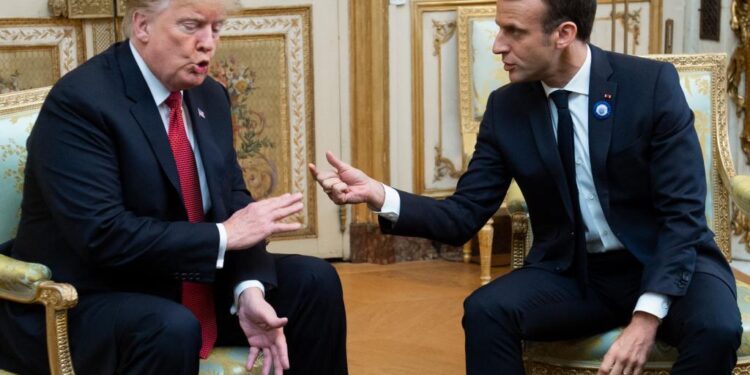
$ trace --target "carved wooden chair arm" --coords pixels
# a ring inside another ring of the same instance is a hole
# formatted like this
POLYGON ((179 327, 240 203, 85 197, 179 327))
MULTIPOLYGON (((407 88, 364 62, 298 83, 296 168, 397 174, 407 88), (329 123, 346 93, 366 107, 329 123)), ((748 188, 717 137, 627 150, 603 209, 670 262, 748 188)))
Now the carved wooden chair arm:
POLYGON ((68 341, 67 310, 77 305, 78 297, 75 288, 68 284, 55 282, 50 280, 51 274, 49 268, 41 264, 24 262, 0 254, 0 298, 20 303, 35 303, 45 305, 46 334, 51 375, 74 374, 68 341))
POLYGON ((520 268, 523 264, 524 259, 530 242, 531 233, 529 229, 529 218, 527 206, 524 198, 518 185, 513 181, 508 190, 506 196, 506 202, 508 211, 511 217, 511 223, 512 227, 511 234, 511 265, 512 269, 520 268))

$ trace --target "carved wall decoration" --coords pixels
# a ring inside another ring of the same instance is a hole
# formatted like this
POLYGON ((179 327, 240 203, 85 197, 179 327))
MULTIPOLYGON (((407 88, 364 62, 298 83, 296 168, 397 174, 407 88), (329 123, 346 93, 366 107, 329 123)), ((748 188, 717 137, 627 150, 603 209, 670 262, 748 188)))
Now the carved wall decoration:
POLYGON ((235 146, 248 188, 257 200, 287 192, 300 192, 304 194, 305 210, 289 220, 302 223, 302 229, 278 238, 297 238, 316 235, 315 182, 307 171, 307 164, 314 160, 313 87, 310 27, 311 7, 248 10, 227 19, 222 31, 222 42, 212 64, 211 74, 228 88, 233 104, 233 122, 235 134, 235 146))
POLYGON ((112 19, 104 19, 100 20, 94 20, 86 22, 91 26, 92 48, 92 56, 100 53, 107 49, 111 44, 117 41, 115 23, 112 19))
POLYGON ((112 0, 67 0, 68 8, 68 17, 72 19, 87 18, 110 18, 115 16, 115 5, 112 0))
POLYGON ((80 64, 84 59, 84 50, 82 26, 80 21, 22 19, 18 20, 0 20, 0 92, 9 92, 53 85, 60 77, 80 64))

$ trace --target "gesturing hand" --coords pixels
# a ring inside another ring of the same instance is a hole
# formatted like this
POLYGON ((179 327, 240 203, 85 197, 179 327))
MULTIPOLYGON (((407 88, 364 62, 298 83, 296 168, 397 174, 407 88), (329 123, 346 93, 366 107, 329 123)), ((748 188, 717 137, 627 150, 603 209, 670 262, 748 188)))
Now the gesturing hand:
POLYGON ((643 312, 636 312, 633 316, 631 322, 624 330, 621 335, 617 338, 603 358, 602 364, 596 375, 640 375, 651 351, 654 345, 656 333, 659 323, 659 319, 650 314, 643 312))
POLYGON ((299 212, 304 208, 302 201, 302 193, 288 194, 251 203, 234 213, 228 220, 223 223, 227 234, 227 250, 239 250, 251 247, 273 234, 297 230, 301 227, 301 223, 284 223, 280 220, 299 212))
POLYGON ((324 191, 335 204, 347 204, 366 203, 372 208, 378 210, 382 207, 384 199, 384 190, 381 184, 368 176, 362 171, 347 164, 339 160, 330 152, 326 152, 326 157, 330 165, 336 169, 332 171, 319 171, 314 164, 309 164, 309 169, 324 191))
POLYGON ((289 369, 289 362, 286 339, 282 328, 288 323, 288 318, 279 318, 273 308, 264 298, 260 290, 256 288, 248 288, 240 295, 238 314, 239 322, 242 329, 247 338, 250 348, 246 367, 250 372, 259 354, 262 350, 264 359, 262 374, 266 375, 270 374, 270 367, 273 363, 274 375, 282 375, 284 370, 289 369))

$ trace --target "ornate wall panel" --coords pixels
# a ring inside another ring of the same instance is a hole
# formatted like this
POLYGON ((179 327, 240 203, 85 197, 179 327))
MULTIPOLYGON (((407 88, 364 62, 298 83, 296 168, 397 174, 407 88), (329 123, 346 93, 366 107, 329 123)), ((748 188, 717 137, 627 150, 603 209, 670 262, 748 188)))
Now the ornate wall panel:
POLYGON ((459 44, 456 35, 458 23, 458 11, 460 7, 481 5, 492 6, 495 1, 475 1, 454 0, 450 1, 416 1, 412 3, 412 74, 413 80, 412 95, 414 166, 414 191, 418 194, 440 197, 449 195, 453 191, 465 164, 462 149, 459 103, 458 50, 459 44))
POLYGON ((53 85, 58 78, 74 68, 84 60, 84 48, 82 27, 80 21, 25 19, 0 20, 0 93, 16 91, 53 85))
POLYGON ((314 161, 313 86, 310 29, 311 8, 307 7, 249 10, 229 18, 223 28, 221 45, 212 63, 211 75, 227 87, 233 103, 233 123, 235 135, 235 146, 248 188, 257 200, 290 192, 304 193, 305 210, 289 220, 302 223, 302 229, 280 238, 296 238, 316 235, 315 184, 307 170, 307 164, 314 161))
POLYGON ((591 37, 591 42, 604 49, 612 50, 623 53, 639 55, 661 52, 661 34, 662 0, 599 0, 594 26, 591 37))
POLYGON ((114 4, 112 0, 67 0, 68 8, 68 17, 72 19, 81 18, 99 18, 114 17, 114 4))

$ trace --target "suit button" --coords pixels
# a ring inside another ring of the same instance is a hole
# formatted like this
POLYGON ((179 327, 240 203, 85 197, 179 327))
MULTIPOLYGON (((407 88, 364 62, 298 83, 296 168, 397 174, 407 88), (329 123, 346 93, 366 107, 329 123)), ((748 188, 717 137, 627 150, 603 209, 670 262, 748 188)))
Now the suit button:
POLYGON ((572 239, 575 235, 575 233, 571 231, 569 234, 569 235, 572 239))
POLYGON ((563 269, 559 266, 556 266, 555 269, 555 271, 559 272, 563 269))

